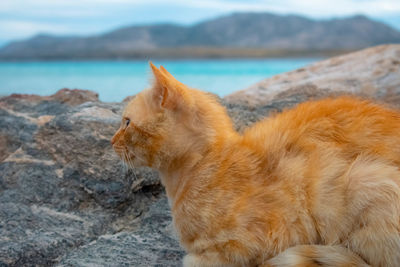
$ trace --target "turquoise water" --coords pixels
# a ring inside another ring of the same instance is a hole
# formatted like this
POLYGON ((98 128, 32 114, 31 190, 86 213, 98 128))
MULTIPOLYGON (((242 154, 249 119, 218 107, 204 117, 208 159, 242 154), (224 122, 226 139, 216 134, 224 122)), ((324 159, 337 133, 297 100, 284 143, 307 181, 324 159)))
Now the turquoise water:
MULTIPOLYGON (((150 72, 147 61, 93 61, 89 62, 0 62, 0 95, 7 95, 13 93, 47 95, 52 94, 62 88, 75 88, 92 90, 98 92, 102 101, 120 101, 129 95, 135 94, 149 86, 150 72)), ((280 59, 240 60, 193 60, 171 61, 154 61, 156 65, 163 65, 180 81, 192 87, 212 92, 222 96, 247 87, 267 77, 299 68, 317 60, 310 57, 310 59, 280 59)))

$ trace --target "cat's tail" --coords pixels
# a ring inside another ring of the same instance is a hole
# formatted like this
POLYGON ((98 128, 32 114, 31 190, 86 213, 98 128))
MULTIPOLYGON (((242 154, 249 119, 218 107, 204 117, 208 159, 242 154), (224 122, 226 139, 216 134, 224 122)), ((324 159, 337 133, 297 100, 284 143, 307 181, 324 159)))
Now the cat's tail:
POLYGON ((365 267, 370 266, 356 254, 345 248, 340 246, 309 245, 301 245, 289 248, 268 261, 263 267, 303 267, 312 267, 316 266, 331 267, 354 267, 365 267))

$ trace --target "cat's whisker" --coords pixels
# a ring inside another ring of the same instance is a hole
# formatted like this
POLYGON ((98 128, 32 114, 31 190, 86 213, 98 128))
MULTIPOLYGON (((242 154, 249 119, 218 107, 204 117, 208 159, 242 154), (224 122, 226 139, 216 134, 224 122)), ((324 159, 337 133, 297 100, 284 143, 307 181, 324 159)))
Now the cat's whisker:
POLYGON ((132 151, 129 151, 129 154, 130 152, 133 156, 134 157, 139 159, 140 161, 145 162, 143 159, 144 158, 142 158, 136 154, 132 151))
POLYGON ((125 154, 127 164, 130 169, 134 169, 134 165, 132 160, 129 154, 129 152, 125 154))
POLYGON ((131 158, 130 160, 129 158, 129 164, 131 169, 134 169, 134 165, 131 158))
POLYGON ((134 170, 132 172, 135 178, 135 180, 138 180, 138 178, 134 170))
POLYGON ((118 157, 121 159, 123 172, 126 173, 127 169, 126 168, 126 164, 124 158, 124 150, 120 147, 116 147, 114 146, 113 148, 118 157))
POLYGON ((131 156, 130 158, 128 153, 128 161, 131 169, 134 169, 134 164, 132 158, 131 160, 131 156))
POLYGON ((128 155, 126 153, 126 162, 129 169, 133 168, 132 167, 131 164, 131 161, 128 155))
POLYGON ((126 173, 129 169, 129 165, 128 158, 125 151, 123 151, 122 156, 123 154, 123 159, 125 170, 126 173))

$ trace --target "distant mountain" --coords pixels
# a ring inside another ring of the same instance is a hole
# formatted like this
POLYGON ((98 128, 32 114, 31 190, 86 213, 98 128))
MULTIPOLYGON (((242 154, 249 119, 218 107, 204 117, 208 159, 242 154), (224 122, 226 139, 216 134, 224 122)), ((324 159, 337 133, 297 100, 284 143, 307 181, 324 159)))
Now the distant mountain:
POLYGON ((386 43, 400 43, 400 32, 382 23, 370 19, 364 16, 355 16, 341 19, 319 20, 314 20, 295 15, 277 15, 269 13, 236 13, 230 15, 206 21, 190 26, 183 26, 171 24, 164 24, 141 26, 132 26, 118 29, 101 35, 85 37, 62 37, 47 35, 38 35, 25 41, 13 42, 0 49, 0 59, 7 60, 48 59, 89 59, 112 58, 177 57, 197 57, 252 56, 266 56, 271 55, 309 53, 328 51, 348 51, 386 43))

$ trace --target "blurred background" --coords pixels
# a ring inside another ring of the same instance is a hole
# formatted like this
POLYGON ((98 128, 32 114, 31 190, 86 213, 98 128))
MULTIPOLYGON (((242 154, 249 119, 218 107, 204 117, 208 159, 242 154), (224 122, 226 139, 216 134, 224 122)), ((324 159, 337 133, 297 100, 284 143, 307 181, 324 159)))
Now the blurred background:
POLYGON ((398 108, 400 103, 400 0, 246 0, 163 1, 159 0, 0 0, 0 96, 20 93, 0 98, 0 266, 179 266, 184 253, 174 233, 168 201, 157 173, 145 168, 127 169, 111 147, 110 140, 121 123, 122 100, 149 86, 150 73, 148 61, 163 65, 180 80, 193 87, 210 91, 224 97, 222 101, 239 132, 264 117, 308 100, 345 93, 372 98, 398 108), (316 63, 324 58, 390 42, 398 44, 381 46, 316 63), (77 90, 59 90, 63 88, 92 90, 96 92, 77 90), (298 70, 267 79, 273 75, 293 70, 298 70))
POLYGON ((149 76, 148 61, 163 65, 179 79, 190 86, 209 91, 222 96, 246 87, 264 78, 301 67, 326 57, 341 54, 371 46, 389 43, 400 43, 400 0, 318 0, 301 1, 289 0, 274 1, 264 0, 164 1, 156 0, 1 0, 0 5, 0 95, 16 93, 45 95, 52 94, 62 88, 90 89, 99 93, 101 100, 109 102, 121 100, 140 91, 148 85, 149 76))

